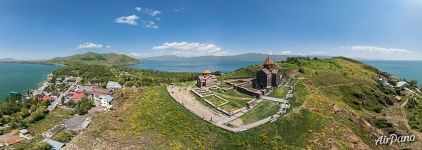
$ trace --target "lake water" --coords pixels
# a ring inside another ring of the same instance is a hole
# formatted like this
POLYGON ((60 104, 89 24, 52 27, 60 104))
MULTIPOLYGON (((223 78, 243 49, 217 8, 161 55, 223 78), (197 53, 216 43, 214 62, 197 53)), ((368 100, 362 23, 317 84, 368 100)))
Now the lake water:
MULTIPOLYGON (((4 100, 5 97, 8 96, 11 91, 15 91, 25 93, 29 89, 37 88, 43 80, 45 80, 47 75, 59 66, 34 64, 4 64, 0 63, 0 100, 4 100)), ((244 61, 222 61, 212 62, 196 61, 192 62, 180 61, 175 62, 163 61, 145 61, 141 64, 131 65, 129 67, 145 69, 150 69, 173 72, 202 72, 204 68, 208 68, 212 71, 230 72, 240 68, 255 64, 261 64, 264 62, 244 61)), ((418 80, 419 83, 422 83, 422 61, 362 61, 383 71, 391 73, 401 78, 418 80)))
MULTIPOLYGON (((167 61, 152 61, 146 60, 141 64, 131 65, 131 67, 137 68, 148 69, 152 69, 164 71, 177 72, 201 72, 207 67, 212 71, 230 72, 240 68, 254 64, 261 64, 264 62, 244 61, 222 61, 216 62, 194 61, 195 62, 189 61, 190 62, 184 61, 171 62, 167 61)), ((406 78, 408 80, 416 80, 420 83, 422 83, 422 61, 392 61, 370 60, 366 60, 361 62, 363 62, 377 68, 382 71, 391 73, 398 77, 402 78, 406 78)))
POLYGON ((361 61, 372 66, 380 70, 381 71, 390 73, 394 75, 403 79, 410 80, 417 80, 420 85, 422 85, 422 61, 391 61, 373 60, 369 60, 371 61, 365 60, 367 61, 361 61))
POLYGON ((147 69, 151 69, 163 71, 176 72, 201 72, 206 68, 207 68, 213 72, 215 71, 219 71, 227 73, 227 72, 231 72, 240 68, 255 64, 261 64, 264 62, 262 61, 258 61, 260 62, 254 61, 217 61, 213 62, 205 61, 174 61, 176 62, 165 61, 145 60, 142 64, 130 65, 130 67, 136 68, 147 69))
POLYGON ((47 75, 59 66, 48 65, 32 64, 24 64, 4 63, 0 63, 0 100, 4 100, 4 98, 8 96, 11 91, 21 92, 22 93, 26 93, 28 89, 34 89, 38 87, 42 81, 46 79, 47 75))

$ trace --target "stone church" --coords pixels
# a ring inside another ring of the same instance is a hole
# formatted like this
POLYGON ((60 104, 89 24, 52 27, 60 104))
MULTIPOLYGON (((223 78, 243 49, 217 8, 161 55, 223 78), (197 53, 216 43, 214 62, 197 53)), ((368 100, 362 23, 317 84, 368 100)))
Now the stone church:
POLYGON ((256 75, 255 84, 255 88, 262 89, 270 89, 273 87, 279 87, 282 83, 282 76, 276 68, 276 66, 273 61, 271 57, 272 56, 268 56, 263 65, 263 67, 256 75))
POLYGON ((211 71, 207 69, 206 69, 201 73, 203 74, 199 76, 197 80, 197 87, 201 88, 205 87, 209 87, 216 86, 217 84, 217 79, 215 75, 211 75, 211 71))

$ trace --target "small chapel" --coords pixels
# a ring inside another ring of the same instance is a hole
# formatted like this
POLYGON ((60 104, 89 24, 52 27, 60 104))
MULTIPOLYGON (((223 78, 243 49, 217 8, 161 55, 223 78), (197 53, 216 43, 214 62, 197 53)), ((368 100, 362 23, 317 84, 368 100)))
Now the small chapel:
POLYGON ((202 73, 202 75, 198 76, 197 83, 197 87, 201 88, 205 88, 215 86, 217 85, 217 77, 214 75, 212 75, 210 70, 209 69, 205 69, 202 73))

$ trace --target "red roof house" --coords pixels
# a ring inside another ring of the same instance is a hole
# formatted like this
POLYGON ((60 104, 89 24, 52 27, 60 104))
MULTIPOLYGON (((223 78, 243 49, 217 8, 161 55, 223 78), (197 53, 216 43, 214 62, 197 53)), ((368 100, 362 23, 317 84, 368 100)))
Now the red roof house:
POLYGON ((74 92, 72 96, 71 97, 72 100, 81 100, 85 97, 86 97, 85 93, 81 92, 74 92))

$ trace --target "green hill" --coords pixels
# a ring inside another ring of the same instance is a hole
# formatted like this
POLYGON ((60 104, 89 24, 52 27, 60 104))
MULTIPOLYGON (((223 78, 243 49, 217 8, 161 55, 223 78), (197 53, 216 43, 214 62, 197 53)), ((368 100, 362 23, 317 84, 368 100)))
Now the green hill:
POLYGON ((45 63, 52 64, 61 64, 65 65, 74 64, 100 64, 113 65, 117 65, 136 64, 141 62, 138 59, 127 56, 123 54, 107 53, 109 54, 101 54, 89 52, 88 53, 80 54, 75 55, 66 57, 57 57, 50 60, 45 61, 45 63))
MULTIPOLYGON (((145 58, 145 60, 164 61, 168 61, 172 62, 179 61, 190 62, 207 61, 212 62, 216 61, 221 62, 245 61, 260 62, 266 59, 268 55, 269 54, 253 53, 246 53, 244 54, 228 56, 207 56, 187 57, 181 57, 172 55, 168 55, 153 57, 145 58)), ((294 57, 291 55, 272 55, 273 60, 278 61, 285 60, 289 57, 294 57)), ((327 58, 330 56, 310 56, 309 57, 327 58)))
MULTIPOLYGON (((380 136, 394 133, 398 135, 416 135, 420 138, 421 132, 417 130, 422 122, 422 116, 416 114, 418 110, 410 111, 401 105, 407 106, 407 99, 413 98, 411 94, 400 94, 402 101, 397 100, 392 97, 398 94, 396 91, 380 86, 377 80, 381 72, 365 64, 346 58, 318 59, 313 60, 304 58, 291 59, 276 64, 285 76, 293 77, 292 82, 298 84, 292 100, 292 107, 287 114, 277 120, 240 133, 232 133, 219 128, 195 116, 171 98, 166 90, 165 85, 145 86, 141 88, 116 91, 113 111, 96 115, 92 118, 94 123, 86 131, 74 138, 70 144, 72 149, 398 149, 406 147, 411 149, 420 148, 422 141, 418 140, 409 143, 386 145, 375 145, 375 140, 380 136), (411 127, 407 119, 410 114, 411 127)), ((245 77, 252 77, 261 65, 256 65, 238 70, 220 77, 222 79, 245 77)), ((419 98, 411 104, 422 105, 419 98)), ((176 83, 177 85, 194 84, 193 82, 176 83)), ((156 73, 157 77, 162 75, 156 73)))

